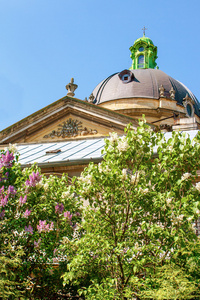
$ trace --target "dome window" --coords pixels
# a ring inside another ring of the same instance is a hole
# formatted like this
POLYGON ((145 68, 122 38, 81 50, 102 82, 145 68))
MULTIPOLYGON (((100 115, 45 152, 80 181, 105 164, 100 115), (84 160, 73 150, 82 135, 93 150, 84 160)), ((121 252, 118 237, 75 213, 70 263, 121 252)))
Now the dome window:
POLYGON ((123 83, 127 83, 131 81, 134 76, 132 72, 129 70, 124 70, 118 74, 119 77, 123 83))
POLYGON ((194 117, 194 108, 193 104, 194 102, 188 95, 188 93, 185 98, 183 100, 183 104, 185 108, 185 112, 187 117, 194 117))
POLYGON ((137 49, 141 52, 144 51, 144 47, 139 47, 139 49, 137 49))
POLYGON ((190 118, 192 115, 192 107, 190 103, 188 103, 186 107, 187 113, 190 118))
POLYGON ((131 75, 126 74, 122 76, 122 80, 124 81, 128 81, 130 76, 131 75))
POLYGON ((138 69, 143 68, 144 68, 144 55, 140 55, 138 58, 138 69))

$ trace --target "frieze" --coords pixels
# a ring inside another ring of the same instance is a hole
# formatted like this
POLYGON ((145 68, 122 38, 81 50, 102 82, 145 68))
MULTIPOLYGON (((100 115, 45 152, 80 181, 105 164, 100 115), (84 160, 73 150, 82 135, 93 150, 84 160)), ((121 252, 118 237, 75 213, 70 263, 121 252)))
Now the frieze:
POLYGON ((44 136, 44 138, 49 138, 60 137, 64 138, 68 137, 72 137, 88 135, 93 135, 98 133, 98 131, 96 130, 89 129, 85 127, 82 127, 82 122, 77 120, 71 119, 71 118, 61 124, 58 125, 58 129, 56 130, 54 130, 50 133, 44 136))

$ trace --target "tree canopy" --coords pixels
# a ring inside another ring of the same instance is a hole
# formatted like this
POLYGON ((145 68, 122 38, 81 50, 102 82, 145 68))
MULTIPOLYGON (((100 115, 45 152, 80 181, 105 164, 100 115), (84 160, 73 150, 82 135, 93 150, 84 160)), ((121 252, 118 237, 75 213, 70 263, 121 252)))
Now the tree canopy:
POLYGON ((62 295, 76 296, 77 290, 83 299, 107 300, 130 299, 199 299, 200 281, 200 243, 197 234, 196 222, 200 215, 200 185, 197 181, 197 172, 200 168, 200 134, 192 141, 187 134, 173 132, 168 141, 162 132, 155 133, 142 119, 135 132, 129 124, 124 136, 120 137, 115 133, 110 133, 110 138, 106 139, 103 160, 98 164, 90 163, 78 179, 74 177, 70 186, 66 175, 59 178, 52 176, 48 178, 42 175, 36 165, 22 170, 13 147, 2 152, 0 159, 0 270, 0 296, 4 299, 16 299, 16 297, 34 297, 34 299, 62 299, 62 295))
POLYGON ((199 216, 200 183, 196 183, 200 151, 199 134, 193 142, 186 134, 173 132, 171 138, 166 141, 163 132, 156 133, 141 120, 136 131, 132 130, 130 125, 127 129, 126 136, 118 137, 116 133, 112 133, 106 142, 103 161, 97 165, 91 163, 76 182, 76 188, 79 192, 79 196, 89 203, 85 211, 80 228, 81 235, 75 240, 66 246, 66 250, 71 257, 67 271, 64 276, 65 282, 75 281, 83 284, 82 290, 88 299, 191 299, 199 290, 199 241, 196 235, 195 221, 199 216), (84 281, 90 277, 89 287, 84 290, 84 281), (168 281, 169 274, 173 277, 168 281), (191 272, 191 264, 193 269, 195 273, 191 272), (163 285, 166 280, 168 285, 163 285), (171 280, 176 277, 176 281, 171 280))

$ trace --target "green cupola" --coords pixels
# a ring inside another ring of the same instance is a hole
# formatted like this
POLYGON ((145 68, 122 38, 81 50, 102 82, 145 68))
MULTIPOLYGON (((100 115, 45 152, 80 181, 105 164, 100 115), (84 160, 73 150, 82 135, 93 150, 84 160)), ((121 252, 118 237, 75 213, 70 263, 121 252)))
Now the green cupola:
POLYGON ((138 39, 134 42, 133 46, 130 47, 131 54, 130 56, 132 59, 132 65, 130 69, 147 69, 149 68, 154 69, 157 65, 156 61, 157 57, 157 47, 155 46, 154 45, 151 39, 145 36, 145 32, 144 32, 142 37, 138 39))

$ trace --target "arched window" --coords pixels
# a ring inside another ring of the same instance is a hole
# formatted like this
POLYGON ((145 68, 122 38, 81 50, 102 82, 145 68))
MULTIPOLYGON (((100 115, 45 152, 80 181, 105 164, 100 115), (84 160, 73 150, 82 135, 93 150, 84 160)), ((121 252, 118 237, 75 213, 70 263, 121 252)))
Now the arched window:
POLYGON ((140 55, 138 58, 138 70, 140 68, 144 68, 144 55, 140 55))

